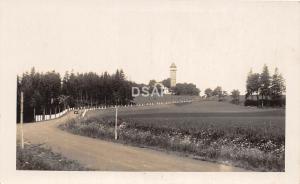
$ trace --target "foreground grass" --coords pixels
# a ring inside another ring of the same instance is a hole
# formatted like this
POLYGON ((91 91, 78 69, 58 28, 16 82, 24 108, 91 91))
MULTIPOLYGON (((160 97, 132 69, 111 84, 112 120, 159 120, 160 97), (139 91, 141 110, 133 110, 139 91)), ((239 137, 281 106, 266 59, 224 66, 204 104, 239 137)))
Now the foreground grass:
POLYGON ((24 149, 21 149, 18 145, 17 148, 16 166, 17 170, 45 170, 66 171, 75 171, 90 170, 82 166, 77 162, 72 160, 68 160, 68 159, 60 155, 61 154, 53 153, 50 149, 40 146, 42 145, 25 145, 24 149))

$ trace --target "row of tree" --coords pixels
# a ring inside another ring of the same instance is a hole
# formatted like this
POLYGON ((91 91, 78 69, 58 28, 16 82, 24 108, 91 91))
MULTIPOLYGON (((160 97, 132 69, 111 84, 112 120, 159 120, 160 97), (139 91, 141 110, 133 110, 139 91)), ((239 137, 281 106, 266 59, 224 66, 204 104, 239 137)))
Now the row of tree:
MULTIPOLYGON (((217 97, 219 101, 225 100, 223 99, 228 96, 229 96, 227 92, 227 91, 224 90, 223 91, 221 86, 217 86, 213 91, 211 88, 207 88, 204 93, 205 93, 207 99, 208 98, 213 97, 217 97)), ((230 95, 232 99, 231 102, 237 104, 239 104, 240 100, 240 91, 237 89, 233 89, 235 90, 232 90, 230 95)))
MULTIPOLYGON (((249 105, 264 106, 268 105, 273 106, 280 106, 284 105, 285 101, 284 94, 286 89, 284 77, 279 73, 278 68, 275 68, 274 74, 271 76, 267 65, 264 65, 262 73, 254 73, 251 69, 247 77, 246 86, 245 105, 249 105), (256 97, 256 99, 253 98, 256 97)), ((204 92, 207 98, 214 97, 212 96, 218 97, 219 101, 221 101, 229 94, 225 91, 223 91, 221 86, 217 86, 215 89, 207 88, 204 92)), ((240 90, 235 89, 231 92, 232 102, 239 104, 240 94, 240 90)))
POLYGON ((36 113, 37 114, 52 114, 57 113, 68 107, 89 106, 124 104, 132 103, 131 87, 136 84, 127 80, 123 71, 118 69, 114 74, 111 75, 106 72, 100 75, 92 72, 86 73, 82 73, 66 72, 63 78, 61 78, 60 74, 54 71, 45 73, 36 72, 33 67, 30 72, 23 73, 23 76, 17 76, 17 119, 19 122, 20 102, 20 92, 23 91, 24 95, 24 121, 32 121, 36 113))
POLYGON ((271 101, 269 100, 276 101, 280 104, 276 104, 281 106, 283 102, 282 100, 286 89, 284 77, 279 73, 278 68, 275 68, 274 75, 270 76, 269 70, 267 65, 264 65, 262 72, 263 73, 253 73, 252 68, 250 71, 247 78, 246 85, 246 94, 245 96, 246 100, 250 98, 252 100, 253 100, 253 96, 256 96, 257 105, 259 105, 264 106, 264 102, 271 101))
POLYGON ((220 86, 218 86, 212 90, 213 89, 209 88, 205 89, 204 94, 205 92, 206 98, 214 97, 213 96, 219 97, 217 98, 221 101, 224 97, 228 96, 228 95, 227 91, 222 90, 222 87, 220 86))

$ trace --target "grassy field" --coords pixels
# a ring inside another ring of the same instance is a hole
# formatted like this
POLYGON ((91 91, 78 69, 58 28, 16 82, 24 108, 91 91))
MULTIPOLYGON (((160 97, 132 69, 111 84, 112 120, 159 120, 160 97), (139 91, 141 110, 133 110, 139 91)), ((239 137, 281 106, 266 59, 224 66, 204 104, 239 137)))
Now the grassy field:
MULTIPOLYGON (((263 109, 251 108, 230 104, 225 102, 207 101, 200 101, 191 103, 166 105, 143 107, 125 108, 119 109, 119 115, 118 119, 119 125, 119 142, 139 146, 143 146, 178 152, 191 155, 199 159, 214 161, 241 167, 257 171, 284 171, 285 131, 285 113, 284 109, 263 109)), ((105 111, 89 111, 85 119, 75 119, 71 120, 61 128, 72 132, 78 134, 109 140, 113 140, 114 122, 114 110, 107 110, 105 111)))
POLYGON ((18 145, 17 148, 17 152, 16 169, 19 170, 45 170, 66 171, 75 171, 90 170, 82 166, 77 162, 73 160, 69 160, 59 154, 55 153, 54 153, 48 148, 46 148, 41 145, 25 145, 24 149, 21 149, 18 145))
POLYGON ((146 97, 142 96, 138 96, 134 98, 134 103, 136 104, 140 104, 153 103, 162 102, 162 103, 174 101, 189 100, 198 100, 201 98, 198 96, 194 96, 176 95, 163 95, 162 97, 158 96, 148 96, 146 97))

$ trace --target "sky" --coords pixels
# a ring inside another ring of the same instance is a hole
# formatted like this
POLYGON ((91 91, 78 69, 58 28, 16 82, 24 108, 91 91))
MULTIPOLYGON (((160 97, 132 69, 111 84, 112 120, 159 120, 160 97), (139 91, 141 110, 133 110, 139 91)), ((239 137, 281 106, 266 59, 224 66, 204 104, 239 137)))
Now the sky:
POLYGON ((52 70, 58 71, 63 75, 65 71, 84 72, 96 72, 100 74, 105 71, 112 73, 117 69, 123 69, 129 80, 141 83, 147 83, 152 79, 159 81, 169 77, 169 67, 173 61, 177 66, 177 82, 183 82, 194 83, 203 93, 206 88, 214 88, 218 85, 229 92, 234 89, 239 89, 243 95, 245 91, 245 85, 247 75, 251 68, 255 72, 261 72, 264 64, 268 66, 272 75, 276 66, 285 77, 291 64, 299 62, 300 39, 299 35, 300 21, 300 3, 294 2, 267 2, 221 3, 207 3, 194 1, 174 0, 150 1, 142 0, 114 1, 92 0, 87 2, 82 0, 67 1, 44 1, 30 0, 25 2, 2 2, 0 18, 0 47, 1 70, 7 69, 18 74, 29 70, 34 66, 37 71, 44 72, 52 70))

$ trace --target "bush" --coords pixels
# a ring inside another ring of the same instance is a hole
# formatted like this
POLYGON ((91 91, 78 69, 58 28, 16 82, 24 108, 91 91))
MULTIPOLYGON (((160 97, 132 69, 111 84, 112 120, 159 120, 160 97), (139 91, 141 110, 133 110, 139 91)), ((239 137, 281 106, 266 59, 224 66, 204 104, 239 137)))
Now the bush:
POLYGON ((240 102, 239 99, 232 99, 231 102, 233 104, 237 104, 237 106, 240 102))
POLYGON ((258 106, 258 101, 256 100, 247 100, 249 99, 245 100, 244 105, 247 106, 258 106))
POLYGON ((251 100, 247 99, 246 101, 245 99, 244 105, 247 106, 262 106, 262 104, 267 107, 284 107, 286 103, 286 100, 284 99, 265 99, 263 100, 261 99, 257 101, 258 100, 251 100))

